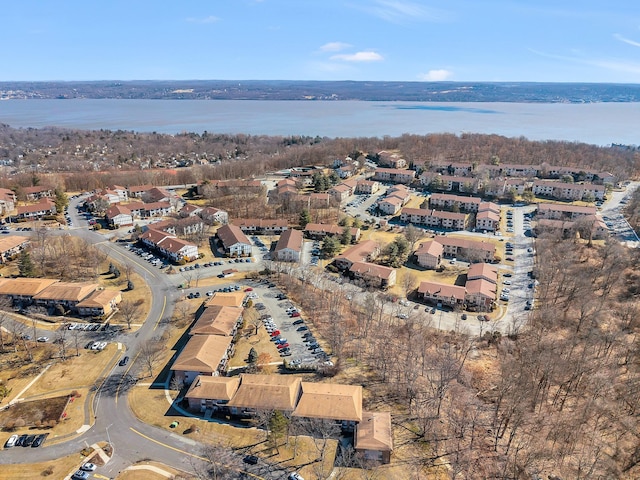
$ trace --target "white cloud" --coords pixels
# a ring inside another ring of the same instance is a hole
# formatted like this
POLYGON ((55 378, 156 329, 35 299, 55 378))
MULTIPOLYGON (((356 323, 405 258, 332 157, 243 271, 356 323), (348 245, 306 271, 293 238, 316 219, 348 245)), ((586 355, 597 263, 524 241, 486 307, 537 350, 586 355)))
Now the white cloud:
POLYGON ((423 74, 419 75, 420 80, 425 81, 443 81, 449 79, 453 74, 453 72, 445 69, 435 69, 423 74))
POLYGON ((370 14, 378 17, 386 21, 394 23, 401 23, 408 20, 418 20, 441 21, 447 18, 449 14, 441 10, 426 7, 416 3, 398 0, 377 0, 373 6, 362 9, 370 14))
POLYGON ((384 59, 381 55, 373 51, 363 51, 350 54, 342 54, 334 55, 329 58, 332 60, 337 60, 349 62, 365 62, 380 61, 384 59))
POLYGON ((640 47, 640 42, 634 41, 626 38, 619 34, 615 34, 612 36, 618 40, 625 43, 636 47, 640 47))
POLYGON ((200 18, 191 17, 187 18, 186 21, 192 23, 205 24, 209 24, 218 22, 220 20, 218 17, 214 16, 210 16, 206 17, 200 18))
POLYGON ((337 52, 351 47, 352 45, 346 43, 340 42, 330 42, 321 46, 319 50, 322 52, 337 52))

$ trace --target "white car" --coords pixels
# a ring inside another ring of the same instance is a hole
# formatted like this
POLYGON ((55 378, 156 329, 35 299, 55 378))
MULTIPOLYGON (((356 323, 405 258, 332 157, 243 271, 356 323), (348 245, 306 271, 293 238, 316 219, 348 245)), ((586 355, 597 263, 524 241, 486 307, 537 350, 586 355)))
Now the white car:
POLYGON ((94 463, 87 462, 80 467, 81 470, 91 472, 95 471, 97 467, 94 463))
POLYGON ((17 434, 14 434, 13 436, 12 434, 6 442, 4 448, 9 448, 14 447, 19 437, 17 434))
POLYGON ((49 337, 43 336, 37 338, 37 342, 41 342, 42 343, 47 342, 49 341, 49 337))
POLYGON ((97 348, 97 350, 101 351, 102 350, 107 347, 108 342, 100 342, 97 348))
POLYGON ((511 285, 511 281, 508 280, 504 280, 506 281, 503 281, 503 285, 511 285))
POLYGON ((97 350, 101 342, 100 342, 97 341, 93 343, 90 348, 92 350, 97 350))
POLYGON ((287 478, 289 480, 304 480, 304 479, 301 475, 296 472, 294 472, 290 474, 289 475, 287 478))

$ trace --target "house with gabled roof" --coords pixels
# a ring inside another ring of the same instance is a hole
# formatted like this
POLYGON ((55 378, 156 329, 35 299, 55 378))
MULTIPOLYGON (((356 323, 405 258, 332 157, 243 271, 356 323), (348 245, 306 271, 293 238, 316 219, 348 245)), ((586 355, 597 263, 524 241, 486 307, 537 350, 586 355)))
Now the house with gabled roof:
POLYGON ((337 267, 341 270, 348 270, 354 262, 369 262, 375 259, 378 255, 380 251, 380 246, 374 240, 367 240, 348 248, 339 255, 335 257, 334 262, 337 267))
POLYGON ((366 262, 354 262, 349 269, 349 274, 351 278, 362 283, 367 286, 384 289, 389 288, 394 286, 396 282, 396 270, 393 268, 366 262))
POLYGON ((252 244, 241 229, 240 227, 232 224, 227 224, 222 226, 217 230, 216 235, 220 242, 224 250, 226 255, 232 257, 251 256, 252 252, 252 244))
POLYGON ((23 187, 22 192, 25 196, 28 201, 34 201, 45 198, 54 197, 54 189, 48 186, 30 186, 28 187, 23 187))
POLYGON ((187 241, 179 239, 175 236, 165 232, 149 228, 140 237, 140 241, 146 245, 154 249, 164 256, 175 262, 179 262, 183 260, 190 261, 197 259, 199 255, 197 245, 187 241))
POLYGON ((212 305, 204 308, 189 331, 189 335, 213 335, 234 336, 243 319, 243 307, 231 306, 212 305))
POLYGON ((331 419, 342 423, 343 430, 347 431, 352 430, 358 422, 362 421, 363 416, 362 407, 362 398, 363 390, 361 385, 307 382, 302 381, 301 386, 301 394, 292 416, 299 417, 321 419, 331 419))
POLYGON ((422 281, 420 284, 417 291, 418 297, 424 299, 427 303, 434 304, 440 304, 454 307, 463 305, 465 300, 466 291, 465 287, 435 282, 422 281))
POLYGON ((421 243, 414 253, 417 259, 417 264, 425 268, 436 269, 441 265, 444 250, 442 245, 434 240, 432 240, 421 243))
POLYGON ((284 232, 280 237, 273 252, 275 259, 279 261, 294 262, 299 262, 301 256, 303 245, 303 234, 300 230, 290 229, 284 232))
POLYGON ((117 306, 122 300, 122 294, 120 290, 112 289, 99 289, 96 290, 80 302, 76 304, 76 308, 79 315, 84 316, 99 316, 99 317, 107 315, 114 311, 117 306))
POLYGON ((219 335, 195 335, 190 337, 188 341, 178 356, 172 364, 171 369, 174 373, 177 380, 186 385, 190 385, 199 375, 208 376, 217 376, 226 370, 227 364, 233 350, 232 337, 219 335))
POLYGON ((105 213, 105 218, 108 224, 116 228, 123 226, 129 226, 133 225, 133 217, 129 208, 125 206, 121 205, 113 205, 107 209, 105 213))
POLYGON ((127 189, 127 193, 130 198, 141 198, 147 192, 154 188, 154 186, 150 184, 144 184, 146 185, 141 185, 129 186, 127 189))
POLYGON ((354 448, 357 454, 361 455, 364 461, 376 461, 386 464, 390 463, 391 455, 393 451, 393 436, 390 412, 363 412, 361 421, 357 424, 354 437, 354 448))
POLYGON ((233 220, 232 224, 240 228, 245 233, 271 235, 278 235, 287 230, 288 230, 288 222, 284 219, 245 219, 239 218, 233 220))
MULTIPOLYGON (((344 231, 344 227, 333 224, 309 223, 305 227, 304 234, 307 238, 318 239, 322 239, 328 236, 342 235, 344 231)), ((350 232, 352 237, 352 241, 358 241, 361 234, 360 228, 351 227, 350 232)))
POLYGON ((0 283, 0 297, 6 297, 15 303, 22 303, 31 304, 34 296, 46 289, 48 287, 58 282, 56 279, 38 278, 31 278, 19 277, 12 279, 3 279, 0 283))
POLYGON ((34 304, 50 307, 57 305, 61 305, 69 309, 75 309, 76 305, 86 298, 100 286, 96 283, 86 282, 55 282, 33 296, 34 304))
POLYGON ((30 238, 24 236, 13 235, 7 236, 0 237, 0 263, 4 263, 14 257, 29 246, 30 242, 30 238))
POLYGON ((228 212, 211 206, 203 208, 199 214, 202 219, 208 224, 220 223, 221 224, 227 224, 229 220, 228 212))
POLYGON ((226 406, 236 392, 240 384, 241 376, 228 377, 199 375, 192 383, 185 396, 188 402, 189 410, 202 413, 205 413, 208 409, 214 412, 227 408, 226 406))
POLYGON ((301 377, 285 375, 266 375, 242 374, 239 388, 227 405, 232 408, 232 414, 250 414, 256 411, 276 410, 289 413, 294 411, 301 394, 301 377))
POLYGON ((17 211, 16 219, 20 220, 23 219, 35 219, 50 215, 56 215, 56 209, 55 202, 47 197, 45 197, 40 199, 37 203, 28 205, 18 206, 17 211))

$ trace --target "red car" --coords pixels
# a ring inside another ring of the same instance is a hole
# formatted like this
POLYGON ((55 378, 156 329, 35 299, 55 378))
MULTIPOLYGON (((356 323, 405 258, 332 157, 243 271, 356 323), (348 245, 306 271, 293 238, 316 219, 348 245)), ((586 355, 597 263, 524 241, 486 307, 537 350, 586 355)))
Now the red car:
POLYGON ((299 317, 300 315, 300 313, 298 312, 294 312, 289 316, 294 317, 299 317))
POLYGON ((278 349, 282 349, 287 348, 289 347, 289 343, 283 343, 285 344, 280 344, 276 345, 278 349))
POLYGON ((270 335, 271 337, 275 337, 279 335, 280 335, 281 332, 278 330, 273 331, 270 335))
POLYGON ((253 288, 252 287, 248 287, 243 291, 248 292, 253 291, 253 288))

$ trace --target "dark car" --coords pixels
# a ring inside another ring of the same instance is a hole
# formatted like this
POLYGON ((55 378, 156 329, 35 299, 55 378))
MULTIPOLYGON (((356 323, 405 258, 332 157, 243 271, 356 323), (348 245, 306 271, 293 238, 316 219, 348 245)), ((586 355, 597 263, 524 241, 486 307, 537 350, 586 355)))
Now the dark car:
POLYGON ((28 447, 32 445, 35 440, 36 436, 37 435, 28 435, 27 437, 22 444, 23 447, 28 447))
POLYGON ((259 459, 257 456, 253 455, 248 455, 243 458, 243 461, 248 464, 254 465, 258 463, 259 459))
POLYGON ((291 323, 294 325, 300 325, 304 323, 304 320, 301 318, 298 319, 291 323))
POLYGON ((303 326, 298 327, 297 330, 298 331, 308 331, 308 327, 303 325, 303 326))
POLYGON ((36 448, 42 445, 48 436, 49 435, 48 433, 44 433, 44 434, 37 435, 31 446, 32 448, 36 448))
POLYGON ((129 360, 129 356, 126 356, 122 358, 119 363, 119 366, 123 366, 127 365, 127 364, 129 360))
POLYGON ((21 434, 15 444, 15 446, 22 446, 24 445, 24 441, 27 439, 28 435, 26 434, 21 434))

